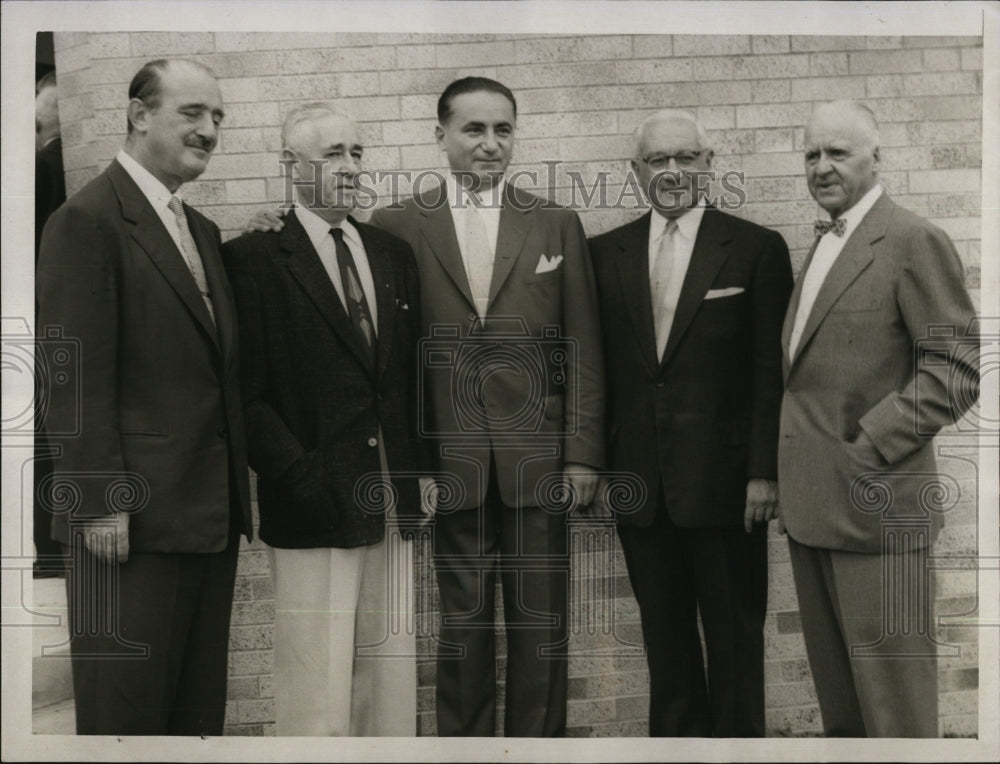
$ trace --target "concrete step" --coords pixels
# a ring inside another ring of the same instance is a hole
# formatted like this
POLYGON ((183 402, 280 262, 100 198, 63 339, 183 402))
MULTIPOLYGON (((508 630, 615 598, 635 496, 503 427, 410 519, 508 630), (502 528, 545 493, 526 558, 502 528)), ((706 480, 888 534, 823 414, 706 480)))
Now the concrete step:
POLYGON ((33 711, 32 718, 32 730, 34 734, 50 734, 75 735, 75 708, 72 700, 68 700, 33 711))
POLYGON ((32 613, 34 625, 32 629, 33 646, 32 657, 32 711, 60 708, 73 698, 71 666, 69 655, 65 580, 61 578, 33 579, 30 600, 24 603, 32 613))

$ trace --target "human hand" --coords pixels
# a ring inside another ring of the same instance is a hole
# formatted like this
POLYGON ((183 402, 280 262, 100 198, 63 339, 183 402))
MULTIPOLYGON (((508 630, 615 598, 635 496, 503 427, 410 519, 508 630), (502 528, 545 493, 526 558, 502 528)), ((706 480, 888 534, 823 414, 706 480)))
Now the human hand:
POLYGON ((255 214, 247 223, 243 232, 246 233, 257 231, 267 232, 272 231, 276 232, 282 230, 284 226, 284 217, 287 213, 287 209, 279 208, 274 211, 262 211, 255 214))
POLYGON ((565 482, 575 500, 576 506, 588 506, 592 503, 598 483, 598 474, 592 467, 575 463, 567 463, 564 467, 563 473, 565 482))
POLYGON ((748 481, 746 504, 744 518, 744 525, 746 532, 750 533, 755 523, 765 523, 777 516, 778 498, 777 485, 776 481, 759 478, 753 478, 748 481))
POLYGON ((105 562, 113 562, 124 563, 128 561, 130 549, 129 544, 129 529, 130 515, 126 512, 115 512, 112 516, 115 524, 112 528, 107 525, 107 517, 95 518, 95 522, 87 525, 84 530, 84 543, 86 548, 92 555, 105 562))

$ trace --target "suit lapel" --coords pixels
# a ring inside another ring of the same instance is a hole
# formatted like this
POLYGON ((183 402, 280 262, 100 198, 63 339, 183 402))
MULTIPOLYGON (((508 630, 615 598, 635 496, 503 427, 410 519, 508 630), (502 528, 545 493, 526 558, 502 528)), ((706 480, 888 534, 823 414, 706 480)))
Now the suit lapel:
POLYGON ((651 375, 655 375, 657 368, 656 346, 649 274, 648 240, 651 212, 630 223, 622 232, 615 269, 619 277, 623 301, 633 326, 634 334, 640 346, 642 358, 651 375))
POLYGON ((475 304, 464 265, 452 215, 445 191, 445 201, 430 210, 426 205, 421 205, 420 214, 426 219, 422 228, 423 236, 446 272, 475 312, 475 304))
POLYGON ((732 239, 727 225, 723 216, 713 209, 707 208, 699 227, 691 257, 680 294, 670 332, 663 356, 661 366, 665 366, 676 349, 719 271, 730 254, 729 245, 732 239))
POLYGON ((287 268, 320 313, 341 339, 357 357, 362 366, 370 371, 369 355, 362 346, 362 339, 352 323, 348 313, 303 226, 292 211, 287 217, 285 225, 280 234, 280 248, 288 253, 287 268))
MULTIPOLYGON (((219 347, 218 333, 189 268, 162 221, 146 197, 118 161, 113 161, 106 172, 121 203, 123 217, 134 225, 130 236, 147 255, 191 313, 218 351, 219 347)), ((201 252, 202 241, 195 239, 201 252)), ((210 251, 210 246, 203 251, 210 251)))
POLYGON ((820 288, 803 330, 792 365, 800 358, 808 343, 834 304, 873 260, 871 244, 882 238, 894 205, 883 192, 875 204, 862 220, 843 247, 820 288))
POLYGON ((376 360, 377 378, 380 377, 387 365, 390 354, 396 316, 398 308, 394 286, 394 274, 390 257, 386 252, 372 242, 372 238, 365 230, 364 226, 351 220, 362 239, 374 283, 377 311, 376 327, 377 333, 376 360))
POLYGON ((521 251, 531 225, 528 214, 535 206, 529 201, 516 199, 513 187, 509 184, 504 185, 504 202, 501 210, 490 289, 488 306, 492 304, 509 275, 521 251))
POLYGON ((795 319, 800 301, 804 278, 812 262, 819 241, 817 237, 813 242, 794 285, 783 325, 781 342, 783 351, 783 359, 786 371, 790 365, 790 341, 795 319))
POLYGON ((218 338, 222 354, 227 363, 235 358, 233 351, 236 340, 236 328, 229 298, 228 282, 213 233, 196 214, 188 214, 189 228, 201 256, 212 301, 215 324, 213 335, 218 338))

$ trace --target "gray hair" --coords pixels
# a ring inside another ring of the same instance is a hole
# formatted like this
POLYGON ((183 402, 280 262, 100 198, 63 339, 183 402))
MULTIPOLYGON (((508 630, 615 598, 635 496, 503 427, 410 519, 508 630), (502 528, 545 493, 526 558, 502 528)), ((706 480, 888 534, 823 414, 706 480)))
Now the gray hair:
POLYGON ((350 116, 328 102, 311 102, 292 109, 286 116, 280 134, 282 148, 291 148, 290 141, 301 125, 325 116, 337 116, 353 121, 350 116))
POLYGON ((638 125, 633 134, 633 156, 639 158, 642 140, 645 133, 651 125, 661 122, 674 121, 683 121, 695 125, 701 150, 711 149, 705 129, 694 114, 684 110, 668 108, 654 113, 648 116, 638 125))
POLYGON ((816 117, 824 112, 834 112, 838 113, 849 112, 860 118, 860 122, 871 141, 872 147, 880 147, 880 139, 878 123, 873 111, 866 104, 853 100, 838 100, 822 104, 816 108, 810 120, 811 123, 816 117))

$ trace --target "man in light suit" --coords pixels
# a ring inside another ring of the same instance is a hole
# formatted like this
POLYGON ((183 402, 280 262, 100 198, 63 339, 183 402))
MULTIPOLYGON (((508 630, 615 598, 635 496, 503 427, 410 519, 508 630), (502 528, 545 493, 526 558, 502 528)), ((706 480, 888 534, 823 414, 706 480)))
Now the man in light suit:
POLYGON ((566 481, 577 504, 590 504, 596 485, 596 471, 604 466, 603 427, 603 366, 595 284, 583 230, 577 215, 514 188, 503 177, 512 156, 516 126, 516 101, 508 88, 487 78, 465 78, 449 84, 438 101, 437 143, 448 159, 450 171, 444 185, 376 213, 371 222, 403 238, 414 248, 421 284, 425 395, 422 424, 439 457, 442 485, 457 487, 456 510, 437 514, 433 540, 442 608, 437 680, 437 734, 493 736, 496 704, 495 673, 494 594, 498 566, 503 588, 507 642, 505 735, 512 736, 559 736, 566 726, 568 569, 567 507, 557 501, 560 484, 566 481))
POLYGON ((71 550, 72 564, 67 583, 77 729, 79 734, 222 734, 225 708, 229 624, 240 532, 251 535, 248 475, 238 377, 236 316, 220 255, 218 227, 176 197, 180 185, 201 175, 217 142, 223 114, 222 95, 211 71, 197 63, 177 59, 150 61, 135 75, 129 88, 127 144, 106 170, 53 213, 44 230, 36 278, 40 348, 52 346, 51 328, 80 347, 75 384, 52 384, 46 429, 59 449, 51 495, 73 500, 53 520, 53 535, 71 550))
POLYGON ((361 163, 362 148, 355 123, 326 104, 314 102, 289 112, 282 131, 282 159, 292 168, 299 204, 286 218, 282 232, 248 233, 222 246, 239 310, 242 377, 250 465, 258 474, 261 538, 267 543, 275 592, 275 666, 276 731, 280 735, 416 735, 416 644, 410 616, 414 607, 412 545, 396 526, 397 515, 412 526, 420 517, 417 471, 432 472, 426 456, 422 462, 416 435, 416 347, 419 329, 417 271, 410 246, 393 236, 349 217, 355 199, 355 177, 361 163))
POLYGON ((869 108, 854 102, 835 102, 818 107, 805 131, 805 169, 810 192, 832 221, 817 221, 817 237, 795 286, 783 329, 785 391, 781 411, 779 454, 780 514, 787 531, 807 650, 827 736, 934 737, 938 735, 936 661, 928 626, 933 605, 933 576, 925 558, 942 524, 923 489, 937 482, 933 434, 962 413, 978 395, 978 345, 962 341, 973 314, 959 258, 945 232, 891 202, 879 183, 880 152, 877 123, 869 108), (924 526, 895 540, 893 521, 910 517, 924 526), (893 589, 882 571, 892 568, 905 574, 904 590, 893 589), (892 629, 883 616, 891 611, 905 620, 905 629, 892 629))
POLYGON ((767 593, 766 524, 773 514, 776 500, 778 410, 781 396, 780 328, 793 282, 788 250, 780 234, 716 210, 699 196, 699 186, 706 188, 713 155, 703 128, 687 111, 665 110, 649 116, 635 131, 632 166, 653 209, 638 219, 590 240, 599 290, 607 369, 609 469, 634 474, 642 484, 644 499, 629 512, 615 512, 630 580, 639 605, 650 675, 649 733, 654 736, 764 736, 764 670, 763 629, 767 593), (707 650, 707 685, 696 614, 700 613, 707 650))

